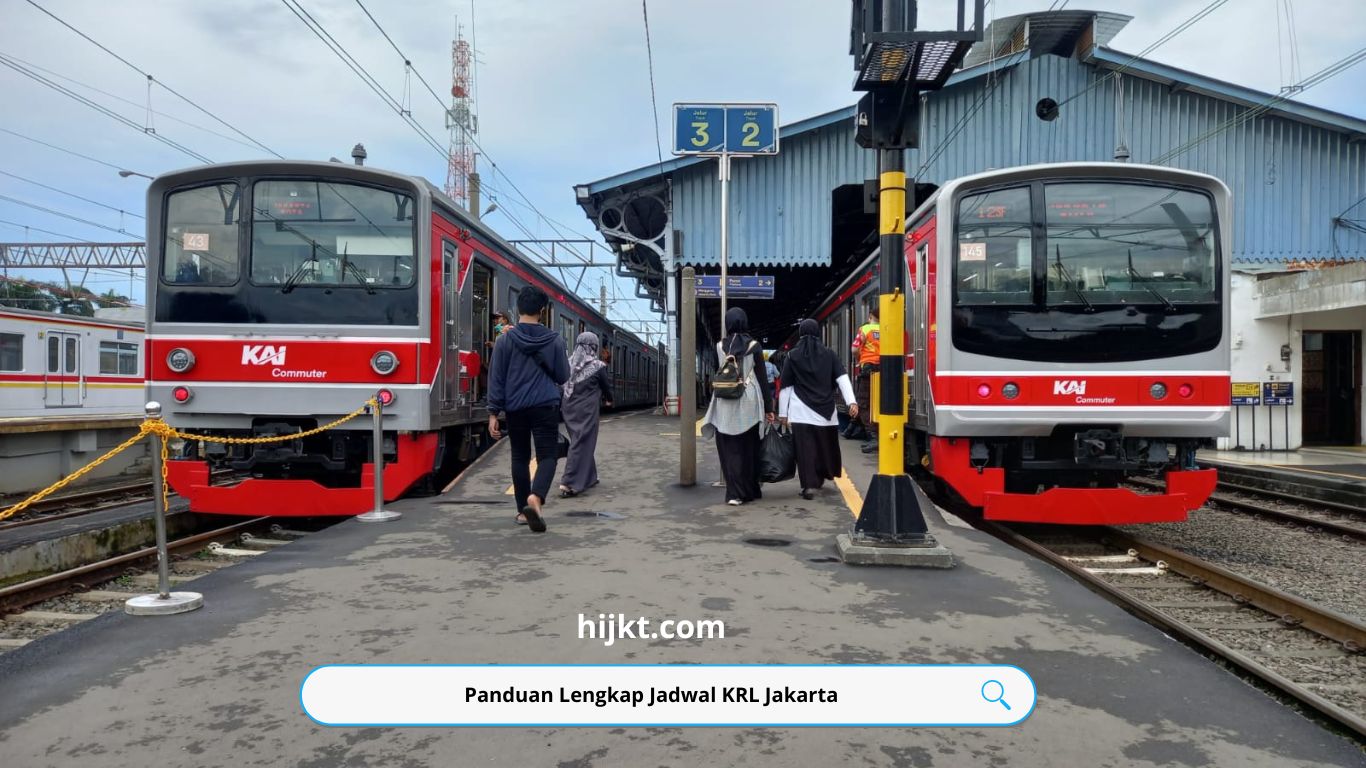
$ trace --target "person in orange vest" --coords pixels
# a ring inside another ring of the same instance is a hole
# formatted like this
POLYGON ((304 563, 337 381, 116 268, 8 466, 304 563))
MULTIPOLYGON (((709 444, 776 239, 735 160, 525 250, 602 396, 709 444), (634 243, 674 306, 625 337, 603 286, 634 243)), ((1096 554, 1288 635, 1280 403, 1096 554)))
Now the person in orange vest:
POLYGON ((859 328, 851 347, 856 359, 858 376, 855 393, 858 407, 858 418, 862 425, 866 439, 860 449, 865 453, 871 453, 876 450, 876 432, 871 420, 871 410, 870 406, 872 374, 878 369, 880 354, 880 332, 879 309, 875 306, 868 309, 868 321, 859 328))

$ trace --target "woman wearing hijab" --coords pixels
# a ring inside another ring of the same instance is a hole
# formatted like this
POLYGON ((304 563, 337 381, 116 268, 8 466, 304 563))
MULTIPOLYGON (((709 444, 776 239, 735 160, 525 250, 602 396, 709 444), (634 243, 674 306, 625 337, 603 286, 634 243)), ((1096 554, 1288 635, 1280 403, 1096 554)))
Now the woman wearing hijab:
POLYGON ((742 396, 735 399, 713 398, 704 419, 703 434, 708 437, 714 434, 725 484, 727 504, 734 506, 762 498, 759 478, 760 422, 774 422, 774 404, 760 344, 749 336, 747 314, 741 309, 733 306, 725 315, 726 336, 717 345, 718 365, 723 365, 728 356, 734 356, 740 367, 741 379, 745 384, 742 396))
POLYGON ((599 359, 599 338, 594 332, 583 332, 577 337, 574 349, 569 361, 570 375, 563 387, 562 415, 569 431, 570 445, 559 487, 562 497, 572 497, 598 484, 595 459, 595 452, 598 435, 600 404, 612 405, 611 377, 606 364, 599 359))
POLYGON ((783 387, 780 398, 779 414, 784 424, 791 423, 802 498, 811 499, 814 491, 822 487, 825 480, 834 480, 842 471, 834 395, 837 388, 849 409, 851 418, 858 418, 858 406, 847 374, 835 353, 819 342, 820 326, 814 319, 803 319, 799 326, 799 341, 787 355, 781 373, 783 387))

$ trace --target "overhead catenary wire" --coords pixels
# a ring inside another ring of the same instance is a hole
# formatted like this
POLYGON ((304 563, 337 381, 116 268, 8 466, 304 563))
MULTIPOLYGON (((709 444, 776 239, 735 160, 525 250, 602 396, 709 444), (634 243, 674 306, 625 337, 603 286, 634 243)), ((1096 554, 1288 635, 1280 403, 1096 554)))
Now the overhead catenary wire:
POLYGON ((154 83, 164 90, 230 130, 264 151, 278 158, 283 159, 281 155, 193 100, 172 88, 149 73, 86 34, 33 0, 26 0, 29 4, 85 40, 145 77, 149 83, 154 83))
POLYGON ((51 89, 56 91, 138 132, 189 156, 206 163, 214 162, 207 157, 161 134, 148 132, 141 125, 121 114, 84 96, 9 58, 0 55, 0 63, 51 89))
POLYGON ((125 229, 120 229, 88 220, 68 213, 5 195, 0 194, 0 199, 15 204, 74 221, 89 226, 125 235, 136 236, 136 234, 129 232, 125 229))
POLYGON ((651 98, 652 114, 654 125, 654 136, 657 152, 658 161, 662 169, 663 162, 658 108, 654 75, 652 48, 648 13, 647 0, 642 0, 642 11, 643 17, 651 98))
POLYGON ((0 126, 0 133, 8 134, 27 141, 41 145, 60 152, 87 160, 110 168, 116 170, 125 170, 122 166, 103 160, 23 134, 0 126))
POLYGON ((141 219, 146 218, 142 215, 85 197, 71 192, 6 171, 0 169, 0 175, 16 179, 90 204, 123 214, 129 215, 141 219))
POLYGON ((1282 93, 1269 98, 1211 129, 1169 150, 1148 162, 1158 165, 1164 164, 1210 139, 1264 114, 1279 105, 1290 100, 1288 95, 1292 93, 1298 94, 1340 74, 1366 59, 1366 48, 1361 48, 1326 67, 1302 81, 1286 89, 1282 93))

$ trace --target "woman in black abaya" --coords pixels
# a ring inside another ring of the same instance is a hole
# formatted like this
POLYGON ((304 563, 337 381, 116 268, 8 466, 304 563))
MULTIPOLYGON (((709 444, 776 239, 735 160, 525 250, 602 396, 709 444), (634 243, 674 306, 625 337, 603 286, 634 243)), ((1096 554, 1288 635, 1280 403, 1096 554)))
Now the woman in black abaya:
POLYGON ((820 489, 826 480, 834 480, 842 471, 835 401, 836 389, 848 405, 851 418, 858 417, 858 408, 847 373, 835 354, 820 342, 820 326, 814 319, 803 319, 799 326, 799 340, 785 359, 780 378, 783 384, 779 406, 779 414, 783 424, 790 424, 793 434, 802 498, 811 499, 815 490, 820 489))
POLYGON ((714 434, 725 484, 727 504, 736 506, 762 497, 759 478, 760 422, 774 420, 774 402, 765 369, 761 345, 748 334, 747 314, 741 309, 733 306, 725 315, 726 337, 717 344, 718 365, 724 364, 727 357, 733 355, 740 367, 741 380, 746 383, 742 396, 736 399, 713 398, 704 419, 703 434, 709 436, 714 434))

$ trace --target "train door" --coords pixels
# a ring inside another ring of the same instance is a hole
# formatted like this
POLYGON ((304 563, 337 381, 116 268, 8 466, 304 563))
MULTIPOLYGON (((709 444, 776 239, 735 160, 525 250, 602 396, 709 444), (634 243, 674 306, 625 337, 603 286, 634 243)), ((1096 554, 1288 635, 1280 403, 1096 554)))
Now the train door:
POLYGON ((913 236, 913 262, 911 266, 910 284, 909 321, 914 370, 911 382, 912 414, 912 426, 923 430, 928 429, 931 408, 929 342, 929 321, 931 292, 927 290, 930 256, 936 229, 933 219, 927 224, 916 229, 913 236))
POLYGON ((46 407, 81 407, 82 376, 79 334, 65 331, 49 330, 46 334, 47 344, 47 361, 44 400, 46 407))
POLYGON ((442 293, 443 325, 443 345, 442 380, 440 403, 440 410, 446 411, 454 409, 459 389, 459 334, 458 321, 459 299, 456 289, 458 269, 458 250, 456 245, 448 241, 443 241, 442 293))
POLYGON ((1304 331, 1303 336, 1303 404, 1302 428, 1304 444, 1333 445, 1352 445, 1360 441, 1362 372, 1361 357, 1361 331, 1304 331))
POLYGON ((492 318, 493 274, 491 270, 476 260, 471 267, 471 348, 481 356, 481 364, 478 376, 472 387, 471 402, 479 402, 487 388, 488 364, 491 357, 493 339, 492 332, 492 318))

